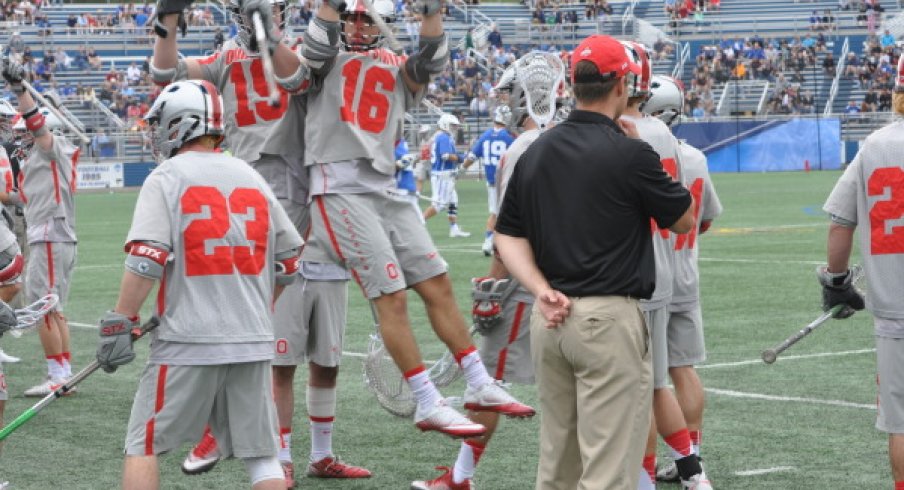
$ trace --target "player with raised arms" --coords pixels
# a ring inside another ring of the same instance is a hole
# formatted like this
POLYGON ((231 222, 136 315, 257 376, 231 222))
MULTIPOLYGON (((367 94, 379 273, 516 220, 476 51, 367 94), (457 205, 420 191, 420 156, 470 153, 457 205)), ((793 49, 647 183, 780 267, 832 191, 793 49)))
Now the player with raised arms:
POLYGON ((481 436, 487 428, 473 422, 448 405, 430 379, 413 335, 407 309, 407 288, 413 288, 424 301, 432 327, 453 354, 463 370, 467 386, 463 399, 466 409, 494 411, 515 417, 534 416, 534 410, 512 398, 486 371, 456 303, 446 265, 410 203, 396 196, 394 145, 398 141, 405 111, 417 105, 432 77, 441 72, 448 59, 448 46, 442 23, 442 0, 420 0, 414 10, 423 16, 418 50, 409 56, 397 55, 383 47, 385 38, 372 15, 379 15, 385 21, 392 18, 391 2, 374 2, 375 14, 360 1, 325 0, 304 35, 302 54, 312 70, 312 88, 308 94, 308 119, 305 127, 306 161, 311 178, 313 237, 329 244, 332 258, 343 263, 376 309, 385 346, 406 379, 416 399, 415 425, 423 431, 438 431, 454 437, 481 436))
MULTIPOLYGON (((698 246, 699 237, 709 229, 713 220, 721 214, 722 207, 709 174, 706 156, 699 150, 684 141, 679 141, 678 149, 684 185, 689 189, 695 201, 694 215, 697 225, 690 233, 675 236, 675 265, 672 298, 668 308, 668 321, 667 334, 669 375, 675 388, 676 397, 686 420, 693 452, 699 457, 702 438, 703 415, 705 398, 702 383, 694 367, 706 359, 699 285, 698 246)), ((684 92, 680 82, 666 76, 654 75, 651 80, 650 98, 642 105, 642 112, 657 117, 670 127, 677 122, 683 111, 684 92)), ((672 462, 659 468, 656 477, 657 481, 678 482, 679 477, 676 465, 672 462)))
MULTIPOLYGON (((234 155, 250 163, 266 180, 300 233, 305 233, 309 225, 307 173, 303 165, 304 143, 298 132, 303 132, 306 110, 307 66, 289 46, 286 29, 286 2, 282 0, 230 0, 227 5, 231 18, 239 27, 238 35, 227 42, 221 50, 204 59, 177 59, 176 36, 158 37, 151 69, 155 82, 164 84, 187 77, 204 79, 214 83, 223 94, 226 112, 235 116, 225 120, 225 138, 234 155), (261 16, 280 94, 279 105, 273 106, 264 99, 267 89, 265 68, 252 25, 254 12, 261 16)), ((297 366, 307 361, 309 368, 306 402, 310 424, 311 446, 307 475, 326 478, 357 478, 370 476, 369 470, 341 462, 332 452, 332 438, 336 409, 336 383, 346 321, 348 272, 325 256, 315 239, 304 246, 299 280, 288 286, 275 306, 274 317, 276 339, 273 366, 274 393, 280 425, 279 432, 281 443, 279 458, 283 466, 289 488, 295 488, 294 467, 291 454, 292 422, 294 415, 294 378, 297 366)), ((220 457, 215 440, 207 433, 182 464, 183 471, 190 475, 211 470, 220 457)), ((177 24, 177 14, 162 17, 165 28, 171 31, 177 24)))
POLYGON ((904 128, 904 69, 904 57, 899 57, 892 105, 896 120, 867 136, 853 160, 836 183, 823 208, 832 217, 827 239, 827 265, 818 268, 817 275, 822 291, 823 309, 827 311, 840 306, 834 318, 846 318, 866 307, 873 316, 877 361, 878 409, 876 428, 888 434, 888 450, 895 490, 904 489, 904 378, 900 369, 904 362, 904 304, 901 300, 901 293, 904 289, 904 230, 898 224, 904 188, 904 168, 901 161, 904 145, 901 135, 904 128), (853 286, 849 262, 858 228, 858 244, 869 293, 866 301, 853 286))
MULTIPOLYGON (((653 411, 654 415, 640 477, 639 490, 648 490, 655 487, 656 462, 656 432, 661 435, 669 448, 678 468, 682 484, 692 490, 707 490, 711 488, 697 456, 693 454, 690 436, 684 417, 675 395, 668 386, 668 306, 672 300, 675 262, 674 250, 676 235, 666 230, 660 230, 653 225, 653 241, 656 266, 656 285, 652 298, 639 302, 650 331, 654 374, 653 411)), ((641 138, 649 144, 659 155, 664 168, 676 181, 682 179, 677 140, 663 122, 656 118, 643 114, 640 109, 649 96, 652 71, 647 48, 636 42, 622 41, 630 57, 641 69, 640 75, 627 74, 629 97, 628 106, 622 118, 634 123, 641 138)))
MULTIPOLYGON (((23 84, 26 74, 24 67, 6 55, 0 59, 0 72, 17 98, 25 131, 21 132, 22 149, 27 156, 20 164, 18 179, 19 194, 9 193, 4 204, 22 202, 27 226, 26 236, 30 250, 26 271, 26 303, 31 304, 47 294, 56 294, 59 298, 58 306, 44 317, 45 328, 37 329, 47 362, 48 374, 45 381, 26 390, 25 396, 42 397, 48 395, 72 376, 69 326, 62 313, 69 294, 69 289, 76 256, 75 209, 74 199, 76 168, 80 150, 56 131, 62 131, 63 123, 46 108, 39 108, 23 84)), ((0 251, 0 268, 5 268, 14 258, 8 249, 0 251)))
POLYGON ((493 252, 493 233, 498 207, 496 177, 498 166, 503 156, 515 138, 507 128, 512 116, 511 109, 506 105, 499 105, 494 112, 493 127, 484 131, 472 147, 470 152, 462 164, 462 172, 466 171, 477 159, 483 159, 487 184, 489 216, 486 225, 485 239, 482 248, 484 255, 489 257, 493 252))
POLYGON ((274 338, 272 320, 266 313, 286 285, 295 279, 302 240, 266 182, 243 161, 216 151, 223 137, 223 104, 217 90, 209 81, 193 80, 173 83, 166 87, 145 116, 158 160, 162 160, 142 185, 126 241, 125 270, 115 308, 101 317, 96 359, 107 373, 134 359, 131 334, 139 324, 138 311, 156 283, 160 282, 155 311, 160 323, 151 335, 150 355, 135 395, 126 437, 123 488, 159 488, 157 456, 177 448, 183 443, 199 440, 206 423, 218 441, 220 455, 243 459, 254 490, 287 488, 277 456, 278 445, 276 412, 271 393, 271 366, 274 338))
MULTIPOLYGON (((530 347, 530 320, 534 296, 512 278, 498 257, 494 255, 487 276, 473 279, 473 320, 483 338, 480 349, 480 356, 495 379, 513 383, 533 384, 535 379, 530 347)), ((508 93, 506 124, 511 133, 521 133, 500 157, 495 181, 500 202, 505 193, 508 182, 520 157, 551 122, 556 112, 556 89, 565 77, 565 68, 560 58, 550 53, 532 52, 522 57, 504 72, 496 86, 497 92, 508 93), (533 85, 534 92, 530 94, 518 78, 519 74, 542 80, 546 83, 533 85)), ((433 480, 412 482, 412 490, 468 490, 473 488, 471 481, 479 461, 499 423, 499 414, 472 412, 468 416, 488 428, 482 437, 469 438, 462 442, 457 459, 452 467, 440 467, 445 472, 433 480)))

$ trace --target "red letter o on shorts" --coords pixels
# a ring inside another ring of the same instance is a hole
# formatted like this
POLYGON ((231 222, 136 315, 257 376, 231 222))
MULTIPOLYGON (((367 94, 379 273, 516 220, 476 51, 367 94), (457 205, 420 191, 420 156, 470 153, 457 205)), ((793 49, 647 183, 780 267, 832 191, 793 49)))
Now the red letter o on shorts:
POLYGON ((276 353, 279 354, 286 354, 288 350, 288 344, 286 339, 277 339, 276 346, 276 353))

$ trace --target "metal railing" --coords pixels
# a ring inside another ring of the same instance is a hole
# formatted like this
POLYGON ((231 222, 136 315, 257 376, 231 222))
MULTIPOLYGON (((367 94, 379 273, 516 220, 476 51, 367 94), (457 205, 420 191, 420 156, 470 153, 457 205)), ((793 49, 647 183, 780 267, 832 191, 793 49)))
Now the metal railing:
POLYGON ((95 98, 93 101, 93 107, 97 110, 104 114, 117 128, 121 130, 127 128, 126 124, 119 116, 114 113, 104 104, 95 98))
POLYGON ((757 107, 756 113, 759 114, 763 113, 766 102, 768 98, 770 83, 767 81, 764 86, 757 107))
POLYGON ((638 0, 631 0, 626 7, 624 12, 622 16, 622 33, 624 34, 626 30, 628 24, 633 22, 634 16, 634 11, 638 0))
POLYGON ((677 80, 681 80, 684 71, 684 67, 686 63, 690 57, 690 43, 683 43, 677 42, 676 44, 680 47, 677 58, 677 61, 675 67, 672 72, 672 77, 677 80))
POLYGON ((836 66, 836 73, 831 86, 824 111, 823 110, 824 115, 828 115, 832 113, 834 101, 839 89, 840 82, 845 66, 846 59, 850 48, 849 43, 849 38, 846 37, 842 47, 838 62, 836 66))

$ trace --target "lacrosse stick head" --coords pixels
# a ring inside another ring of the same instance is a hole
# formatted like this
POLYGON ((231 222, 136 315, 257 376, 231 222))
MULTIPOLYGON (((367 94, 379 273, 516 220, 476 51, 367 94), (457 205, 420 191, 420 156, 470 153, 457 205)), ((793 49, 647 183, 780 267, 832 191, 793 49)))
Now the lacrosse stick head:
MULTIPOLYGON (((251 41, 255 37, 254 27, 251 19, 247 18, 242 11, 242 0, 227 0, 226 5, 228 11, 231 19, 239 29, 236 38, 237 44, 250 51, 251 41)), ((285 33, 287 24, 287 2, 284 0, 270 0, 274 24, 278 25, 279 31, 285 33)))
POLYGON ((59 302, 59 297, 55 294, 48 294, 41 298, 35 302, 20 309, 15 310, 16 325, 8 332, 15 337, 19 337, 26 332, 36 329, 41 320, 49 313, 55 309, 59 302))
POLYGON ((447 350, 444 355, 431 366, 428 371, 431 380, 438 389, 449 385, 457 380, 461 376, 462 371, 452 352, 447 350))
POLYGON ((387 351, 380 335, 373 333, 367 355, 363 363, 364 368, 363 372, 365 384, 373 393, 381 406, 394 415, 407 418, 414 414, 416 407, 416 401, 411 392, 407 382, 387 351))
MULTIPOLYGON (((556 54, 534 51, 524 56, 514 63, 514 77, 510 103, 517 100, 517 109, 521 116, 525 114, 535 121, 540 129, 543 129, 553 121, 556 111, 557 92, 564 80, 565 72, 565 66, 561 59, 556 54)), ((512 122, 523 118, 516 115, 516 108, 510 105, 512 112, 512 122)))

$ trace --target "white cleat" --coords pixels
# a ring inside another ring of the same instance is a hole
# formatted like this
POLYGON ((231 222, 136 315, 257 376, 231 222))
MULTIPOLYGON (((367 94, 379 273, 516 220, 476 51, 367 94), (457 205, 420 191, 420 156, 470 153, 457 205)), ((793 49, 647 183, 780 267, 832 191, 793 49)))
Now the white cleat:
POLYGON ((486 427, 472 421, 448 405, 446 401, 441 399, 431 407, 425 409, 418 405, 415 414, 415 425, 423 431, 437 431, 455 438, 463 438, 478 437, 486 433, 486 427))
POLYGON ((493 253, 493 238, 491 237, 487 237, 489 238, 486 238, 482 246, 482 251, 484 255, 488 257, 492 255, 493 253))
POLYGON ((461 228, 454 227, 456 228, 450 228, 449 237, 451 238, 466 237, 470 237, 471 233, 470 232, 466 232, 460 229, 461 228))
POLYGON ((688 480, 681 480, 682 489, 687 490, 714 490, 704 471, 696 475, 695 475, 688 480))
POLYGON ((210 471, 217 463, 221 457, 218 448, 216 439, 209 432, 205 432, 201 440, 189 453, 181 465, 182 472, 188 475, 195 475, 204 473, 210 471))
MULTIPOLYGON (((6 354, 1 348, 0 351, 0 364, 11 363, 17 363, 21 361, 21 359, 17 357, 6 354)), ((0 490, 2 490, 3 487, 0 487, 0 490)))
POLYGON ((473 411, 486 411, 499 413, 509 417, 526 418, 534 416, 536 412, 532 407, 523 404, 510 395, 501 382, 497 380, 483 385, 477 388, 468 387, 465 391, 463 399, 464 403, 464 408, 473 411))
MULTIPOLYGON (((24 392, 24 396, 29 397, 44 397, 54 392, 62 386, 69 380, 65 379, 53 379, 48 376, 43 383, 39 384, 28 389, 24 392)), ((71 387, 64 395, 72 394, 76 392, 76 387, 71 387)))
POLYGON ((676 462, 670 460, 667 464, 665 464, 657 469, 656 476, 656 482, 667 482, 676 483, 680 480, 677 468, 676 462))

